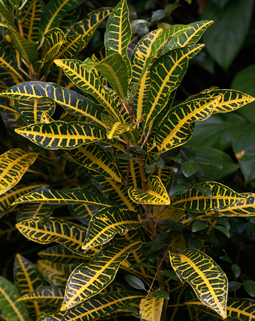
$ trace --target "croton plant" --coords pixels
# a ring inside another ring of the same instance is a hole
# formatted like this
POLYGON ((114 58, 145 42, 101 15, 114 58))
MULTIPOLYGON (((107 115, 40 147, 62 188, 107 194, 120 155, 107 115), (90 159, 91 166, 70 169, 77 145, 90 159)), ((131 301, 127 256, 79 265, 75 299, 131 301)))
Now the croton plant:
MULTIPOLYGON (((113 319, 126 316, 126 320, 137 319, 152 321, 180 320, 180 315, 191 320, 206 320, 225 319, 252 320, 255 316, 255 301, 248 298, 242 299, 228 296, 228 280, 224 271, 210 256, 212 246, 217 240, 217 235, 230 235, 227 217, 247 217, 255 215, 254 195, 235 191, 219 182, 206 180, 192 150, 182 146, 192 138, 196 122, 204 121, 213 114, 231 112, 253 101, 253 97, 235 90, 211 88, 192 96, 180 103, 175 103, 175 94, 188 68, 189 60, 201 51, 203 44, 196 44, 213 21, 201 21, 187 25, 175 25, 153 30, 140 39, 132 36, 126 0, 121 0, 115 8, 98 8, 79 20, 82 0, 50 0, 46 5, 40 0, 0 0, 1 27, 0 56, 1 78, 1 90, 0 107, 6 138, 2 143, 0 159, 0 210, 3 241, 10 240, 17 231, 29 240, 40 244, 39 261, 34 253, 34 263, 17 252, 14 263, 14 284, 0 276, 0 300, 1 320, 18 321, 53 321, 113 319), (83 61, 74 59, 87 45, 98 25, 108 16, 103 44, 105 48, 100 55, 94 54, 83 61), (189 177, 189 184, 183 184, 180 177, 189 177), (16 214, 16 228, 12 223, 16 214), (191 242, 196 234, 196 242, 191 242)), ((203 162, 210 167, 219 165, 212 162, 203 162)))

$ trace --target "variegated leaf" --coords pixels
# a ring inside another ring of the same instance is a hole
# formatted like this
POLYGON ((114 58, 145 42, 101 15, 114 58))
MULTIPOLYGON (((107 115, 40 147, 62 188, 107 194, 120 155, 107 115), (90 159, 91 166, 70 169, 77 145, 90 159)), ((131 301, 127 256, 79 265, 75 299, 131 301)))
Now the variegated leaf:
POLYGON ((65 35, 69 35, 70 32, 71 34, 73 30, 72 30, 76 24, 81 14, 81 6, 79 6, 69 11, 64 17, 58 27, 59 28, 63 31, 65 35))
POLYGON ((203 48, 202 44, 190 47, 174 50, 169 52, 155 60, 150 70, 151 74, 151 85, 147 103, 145 107, 146 119, 146 125, 150 123, 165 106, 167 104, 168 98, 171 92, 175 90, 180 84, 184 75, 185 75, 188 65, 189 60, 193 57, 203 48))
POLYGON ((59 310, 56 312, 44 314, 36 321, 62 321, 63 315, 64 317, 65 312, 59 311, 59 310))
POLYGON ((123 210, 116 208, 112 207, 101 210, 94 215, 90 221, 87 234, 82 249, 86 250, 92 247, 95 247, 108 242, 117 234, 124 235, 130 230, 136 229, 142 226, 141 225, 138 220, 138 215, 134 212, 123 210))
POLYGON ((52 83, 38 82, 27 82, 20 84, 16 85, 2 92, 1 95, 16 99, 27 100, 43 99, 44 98, 52 100, 56 103, 61 105, 65 110, 68 113, 74 116, 86 116, 91 118, 95 122, 104 127, 104 124, 101 120, 101 108, 90 100, 74 91, 67 89, 52 83))
POLYGON ((81 321, 85 320, 89 321, 93 321, 113 315, 120 309, 131 304, 136 302, 140 300, 145 296, 139 293, 126 291, 127 292, 113 292, 102 294, 97 295, 92 299, 87 300, 84 302, 66 312, 62 320, 63 321, 71 321, 75 319, 77 321, 81 321))
POLYGON ((81 61, 73 59, 58 59, 54 61, 56 65, 62 68, 65 74, 77 87, 91 95, 115 118, 118 120, 119 116, 118 117, 119 112, 116 107, 115 103, 112 97, 109 93, 104 87, 101 83, 99 76, 93 68, 88 71, 81 61))
POLYGON ((1 311, 8 320, 15 321, 31 321, 31 319, 23 303, 21 302, 17 302, 17 301, 20 296, 19 292, 13 284, 2 276, 0 276, 0 307, 1 311))
POLYGON ((180 223, 184 225, 187 225, 191 223, 191 222, 189 219, 189 215, 183 210, 171 207, 172 206, 165 206, 163 210, 162 209, 160 206, 153 206, 153 213, 156 217, 160 216, 159 220, 161 221, 164 220, 170 220, 175 222, 176 223, 180 223))
POLYGON ((65 291, 64 287, 52 286, 46 286, 38 289, 32 292, 32 291, 22 296, 22 297, 18 299, 19 302, 32 303, 37 304, 38 302, 52 306, 56 307, 57 306, 61 306, 64 296, 65 291))
POLYGON ((175 207, 193 212, 201 212, 213 210, 214 211, 220 211, 227 208, 231 205, 240 202, 245 201, 246 197, 242 194, 238 193, 234 191, 228 187, 220 183, 214 182, 197 183, 187 192, 177 196, 173 197, 171 201, 171 206, 175 207), (211 189, 212 193, 212 197, 210 198, 196 189, 196 185, 198 187, 206 187, 211 189))
POLYGON ((5 193, 17 184, 28 169, 35 161, 39 153, 30 152, 30 153, 18 148, 12 149, 0 155, 0 195, 5 193))
POLYGON ((48 149, 71 149, 79 147, 79 146, 93 142, 102 140, 106 138, 106 132, 101 128, 97 126, 88 123, 78 122, 72 122, 54 121, 50 123, 39 123, 20 128, 15 130, 15 132, 28 139, 39 146, 48 149))
MULTIPOLYGON (((20 295, 24 295, 25 294, 36 290, 42 287, 47 285, 47 284, 43 277, 36 266, 28 260, 19 254, 16 254, 14 265, 14 281, 16 286, 19 291, 20 295)), ((46 311, 45 307, 40 306, 37 302, 26 302, 25 305, 29 312, 29 314, 32 318, 36 318, 39 314, 46 311)))
POLYGON ((74 263, 79 264, 83 263, 87 259, 69 250, 61 244, 58 244, 45 249, 39 252, 38 255, 43 258, 52 262, 57 263, 74 263))
POLYGON ((66 289, 64 302, 61 308, 61 312, 71 308, 96 295, 109 285, 114 279, 121 263, 126 259, 131 251, 138 250, 141 245, 140 241, 131 244, 124 241, 109 246, 102 250, 97 254, 94 257, 89 263, 80 265, 73 271, 68 280, 66 289))
POLYGON ((63 287, 65 286, 69 276, 76 266, 76 264, 66 264, 56 263, 46 260, 38 260, 37 263, 39 270, 45 279, 48 283, 54 286, 58 286, 63 287))
POLYGON ((213 112, 214 113, 223 113, 230 112, 242 107, 247 104, 253 102, 255 98, 249 95, 236 90, 224 89, 215 89, 211 90, 203 91, 201 93, 191 96, 190 96, 188 100, 193 99, 199 99, 207 97, 210 98, 220 97, 221 98, 219 102, 213 112))
POLYGON ((97 213, 99 209, 99 207, 94 205, 86 204, 72 204, 67 206, 71 214, 79 221, 87 226, 89 225, 89 222, 93 215, 97 213))
POLYGON ((65 35, 61 29, 55 27, 55 28, 50 29, 44 36, 45 38, 41 49, 42 51, 42 57, 38 62, 44 63, 54 58, 59 51, 62 45, 66 42, 66 38, 65 35))
POLYGON ((55 109, 55 102, 53 101, 48 100, 44 99, 26 100, 20 100, 14 99, 14 107, 16 111, 26 124, 30 125, 35 123, 40 122, 41 118, 43 112, 48 112, 46 113, 50 116, 54 113, 55 109))
POLYGON ((192 46, 196 44, 202 36, 203 34, 206 30, 213 22, 212 20, 203 20, 201 21, 196 22, 186 25, 188 26, 185 26, 190 28, 188 29, 181 34, 174 37, 169 41, 164 49, 163 54, 171 50, 183 47, 192 46))
POLYGON ((161 319, 162 310, 163 306, 164 300, 163 298, 150 297, 146 299, 142 299, 140 303, 140 314, 142 319, 148 321, 160 321, 161 319))
POLYGON ((107 114, 102 114, 102 119, 105 125, 107 132, 107 137, 108 139, 117 138, 122 134, 129 131, 130 130, 135 128, 136 124, 123 124, 123 123, 106 115, 107 114))
POLYGON ((27 194, 16 199, 13 205, 24 203, 32 203, 55 204, 65 204, 63 205, 72 204, 90 204, 100 206, 117 206, 114 202, 98 194, 92 192, 88 192, 87 189, 76 189, 56 190, 48 186, 44 186, 37 189, 27 194))
POLYGON ((166 151, 182 145, 185 143, 191 138, 194 129, 189 127, 197 121, 203 121, 207 119, 213 112, 217 105, 220 100, 219 96, 216 97, 212 98, 196 99, 185 102, 171 109, 166 115, 156 132, 155 137, 155 142, 157 147, 159 151, 166 151))
POLYGON ((190 284, 199 300, 204 304, 219 314, 223 318, 227 318, 227 305, 228 285, 228 281, 226 275, 222 270, 209 256, 198 250, 184 249, 181 254, 177 253, 169 252, 171 265, 178 276, 182 283, 187 282, 190 284))
POLYGON ((0 196, 0 218, 4 216, 8 210, 10 210, 11 207, 13 202, 18 198, 23 195, 37 188, 41 187, 41 184, 32 184, 28 186, 27 186, 23 184, 22 185, 18 185, 14 187, 10 190, 0 196))
POLYGON ((98 249, 93 249, 86 251, 82 249, 82 245, 85 238, 86 233, 87 229, 77 224, 55 218, 51 218, 46 221, 40 218, 35 218, 23 221, 16 224, 16 228, 28 239, 41 244, 49 244, 53 242, 59 243, 63 245, 68 249, 78 255, 79 255, 91 258, 95 253, 99 252, 100 248, 98 249))
POLYGON ((73 159, 73 161, 84 167, 97 172, 106 177, 111 178, 117 182, 121 182, 121 175, 115 163, 111 157, 100 145, 96 144, 90 144, 88 145, 79 147, 79 148, 68 151, 69 156, 73 159))
POLYGON ((129 20, 129 15, 128 8, 126 0, 121 0, 114 9, 110 15, 107 22, 105 36, 105 43, 106 57, 108 57, 115 53, 119 53, 125 61, 127 67, 128 75, 128 79, 131 78, 131 71, 130 64, 129 60, 127 56, 127 49, 132 35, 131 28, 129 20))
POLYGON ((2 44, 0 47, 0 67, 4 68, 6 70, 12 74, 16 76, 19 81, 23 80, 23 78, 21 74, 18 70, 18 68, 15 62, 7 53, 4 46, 2 44))
POLYGON ((147 191, 138 188, 132 187, 128 190, 129 197, 130 197, 132 201, 138 204, 143 204, 164 205, 169 205, 170 203, 170 199, 165 187, 161 181, 157 176, 151 176, 151 181, 147 191))
POLYGON ((41 18, 41 16, 43 12, 43 5, 41 1, 42 0, 35 0, 31 2, 27 2, 24 8, 24 10, 26 17, 23 17, 24 21, 22 25, 23 33, 24 37, 30 41, 34 41, 34 42, 38 41, 39 37, 39 30, 40 32, 39 26, 41 18))
POLYGON ((32 218, 39 217, 43 219, 47 219, 53 214, 55 207, 54 205, 46 204, 24 204, 26 205, 22 205, 18 212, 16 216, 16 221, 19 222, 28 219, 32 218))

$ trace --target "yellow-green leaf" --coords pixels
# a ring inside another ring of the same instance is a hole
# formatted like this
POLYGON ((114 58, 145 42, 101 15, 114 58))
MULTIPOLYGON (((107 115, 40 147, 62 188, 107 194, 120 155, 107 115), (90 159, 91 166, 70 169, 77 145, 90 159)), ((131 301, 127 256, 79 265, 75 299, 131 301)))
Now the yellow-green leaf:
POLYGON ((15 321, 31 321, 31 319, 23 303, 21 302, 17 302, 17 300, 20 296, 19 292, 13 284, 2 276, 0 276, 0 307, 1 311, 8 320, 15 321))
POLYGON ((97 295, 97 296, 91 299, 87 300, 78 306, 73 308, 66 312, 64 316, 61 320, 64 321, 74 321, 72 320, 81 321, 93 321, 113 315, 120 309, 131 304, 131 303, 135 303, 145 296, 136 292, 127 291, 125 292, 113 292, 102 294, 97 295))
MULTIPOLYGON (((36 290, 31 292, 24 295, 18 300, 19 302, 32 303, 37 304, 38 302, 52 306, 56 307, 61 305, 64 298, 64 291, 65 293, 64 287, 56 286, 51 286, 53 285, 49 286, 42 287, 36 290)), ((48 311, 48 306, 47 309, 48 311)))
POLYGON ((131 130, 135 128, 136 124, 123 124, 123 123, 106 115, 107 114, 102 114, 102 119, 105 125, 107 132, 107 137, 108 139, 117 138, 122 134, 131 130))
POLYGON ((114 279, 121 263, 126 259, 131 251, 138 250, 141 245, 140 241, 131 244, 125 241, 112 244, 101 251, 93 257, 93 259, 86 264, 82 264, 73 271, 68 280, 66 289, 64 302, 60 311, 64 311, 73 307, 92 297, 100 292, 110 284, 114 279))
POLYGON ((246 197, 242 194, 238 193, 234 191, 228 187, 220 183, 214 182, 207 182, 201 183, 196 184, 187 192, 180 195, 174 197, 171 201, 171 206, 190 211, 195 212, 202 212, 211 210, 216 211, 220 211, 227 208, 231 205, 237 203, 241 201, 246 200, 246 197), (196 186, 210 188, 212 192, 212 197, 210 198, 196 189, 196 186))
POLYGON ((68 151, 68 155, 72 158, 73 161, 84 167, 97 172, 104 176, 112 179, 117 182, 121 182, 121 175, 119 171, 117 166, 111 157, 100 145, 96 144, 87 144, 89 145, 79 147, 79 148, 68 151))
POLYGON ((155 142, 158 150, 162 151, 166 151, 174 148, 184 144, 191 138, 194 128, 195 127, 190 127, 197 121, 202 121, 207 119, 213 112, 217 105, 220 100, 220 96, 212 98, 195 99, 185 102, 173 108, 168 112, 160 125, 157 130, 155 136, 155 142))
POLYGON ((199 99, 207 97, 210 98, 214 98, 219 97, 221 98, 219 102, 213 112, 214 113, 223 113, 230 112, 242 107, 247 104, 253 102, 255 98, 249 95, 236 90, 224 89, 214 89, 210 90, 206 90, 200 93, 189 97, 188 100, 193 99, 199 99))
POLYGON ((102 140, 106 138, 106 134, 104 130, 97 126, 88 123, 78 122, 72 122, 54 121, 50 123, 39 123, 20 128, 15 130, 15 132, 28 139, 39 146, 48 149, 71 149, 79 147, 79 146, 93 142, 102 140))
POLYGON ((27 2, 23 10, 26 16, 23 23, 22 22, 22 26, 24 37, 30 41, 34 41, 34 42, 38 41, 39 35, 39 30, 40 32, 39 26, 41 18, 42 12, 43 14, 43 5, 41 1, 42 0, 36 0, 28 2, 27 2))
POLYGON ((28 169, 34 162, 38 155, 38 153, 28 152, 18 148, 12 149, 0 155, 0 196, 6 192, 17 184, 28 169))
POLYGON ((169 252, 170 256, 170 262, 175 272, 178 276, 182 283, 187 282, 190 284, 199 300, 204 304, 219 314, 223 318, 227 318, 227 305, 228 285, 228 281, 226 275, 222 270, 209 256, 198 250, 184 249, 181 254, 177 253, 169 252))
POLYGON ((157 176, 151 176, 151 181, 147 191, 145 191, 141 189, 133 187, 131 187, 128 191, 129 196, 133 202, 140 204, 144 204, 163 205, 169 205, 170 203, 170 199, 165 187, 161 181, 157 176))
POLYGON ((5 69, 9 72, 15 75, 19 80, 19 81, 24 79, 23 78, 19 71, 18 72, 18 68, 15 62, 6 52, 6 50, 4 46, 2 44, 0 47, 0 67, 1 67, 5 69))
POLYGON ((86 250, 92 247, 95 247, 108 242, 117 234, 124 235, 130 230, 136 229, 142 226, 141 225, 138 220, 138 215, 134 212, 119 209, 112 207, 103 209, 98 212, 94 215, 90 221, 87 234, 82 249, 86 250))
POLYGON ((140 305, 140 311, 141 319, 148 321, 160 321, 161 317, 164 300, 163 298, 150 297, 146 300, 145 298, 141 300, 140 305))
POLYGON ((98 75, 94 69, 88 70, 86 68, 83 64, 83 62, 73 59, 58 59, 54 61, 56 65, 62 68, 65 74, 77 87, 91 95, 115 118, 118 120, 119 116, 118 117, 119 112, 116 107, 116 105, 112 97, 108 91, 104 87, 101 83, 100 79, 98 75))
POLYGON ((165 106, 166 106, 170 93, 177 88, 180 84, 186 72, 188 65, 189 60, 193 57, 203 48, 202 44, 190 47, 178 49, 169 52, 155 60, 150 70, 151 76, 151 85, 147 103, 145 107, 146 119, 146 125, 150 123, 165 106))

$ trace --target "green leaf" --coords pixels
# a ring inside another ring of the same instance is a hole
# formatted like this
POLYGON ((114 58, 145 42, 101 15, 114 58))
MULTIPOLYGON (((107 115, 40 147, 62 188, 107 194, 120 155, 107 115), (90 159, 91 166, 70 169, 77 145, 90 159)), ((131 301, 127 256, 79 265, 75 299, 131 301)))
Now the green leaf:
POLYGON ((156 176, 151 176, 151 182, 147 191, 145 191, 139 188, 131 187, 129 188, 128 193, 131 200, 139 204, 143 204, 164 205, 169 205, 170 203, 170 199, 167 192, 165 187, 160 179, 156 176))
POLYGON ((241 289, 242 283, 234 281, 230 281, 232 282, 229 282, 229 287, 228 292, 232 292, 238 290, 240 287, 241 289))
POLYGON ((19 182, 28 169, 35 161, 39 153, 30 152, 30 153, 18 148, 15 149, 11 149, 1 155, 0 156, 0 195, 5 193, 19 183, 19 182))
POLYGON ((33 303, 35 304, 38 302, 52 306, 57 307, 55 306, 60 306, 64 298, 64 295, 65 291, 63 287, 53 286, 46 286, 38 289, 32 292, 26 294, 22 296, 19 300, 19 302, 24 302, 28 301, 33 303))
POLYGON ((124 277, 125 279, 128 283, 128 284, 134 288, 141 290, 146 290, 145 287, 144 282, 143 284, 142 280, 137 277, 133 275, 127 275, 124 277))
POLYGON ((1 311, 5 317, 9 320, 16 321, 31 321, 27 311, 22 302, 17 302, 17 301, 20 296, 19 292, 13 284, 2 276, 0 276, 0 307, 1 311))
POLYGON ((122 134, 131 130, 135 128, 136 124, 123 124, 122 122, 118 121, 115 119, 106 115, 107 114, 102 114, 102 119, 105 125, 107 132, 107 138, 110 139, 117 138, 122 134))
POLYGON ((179 49, 171 51, 156 59, 152 66, 150 71, 151 79, 151 85, 148 99, 145 107, 146 119, 146 125, 150 123, 159 113, 166 105, 171 92, 175 90, 180 84, 185 74, 188 67, 188 61, 198 53, 202 49, 203 45, 197 45, 187 48, 179 49))
POLYGON ((75 263, 79 264, 84 263, 85 258, 82 256, 78 255, 73 252, 69 250, 61 244, 60 244, 49 247, 44 250, 43 250, 38 253, 39 256, 52 262, 59 263, 75 263))
POLYGON ((201 221, 195 221, 193 225, 192 226, 192 232, 194 233, 201 230, 208 228, 208 226, 204 223, 201 221))
POLYGON ((113 292, 102 294, 100 294, 95 297, 91 299, 87 300, 76 307, 73 308, 66 312, 64 316, 60 321, 71 321, 75 319, 78 321, 84 321, 82 320, 93 321, 102 318, 105 316, 109 316, 117 311, 122 308, 138 301, 145 296, 135 292, 128 291, 124 292, 113 292))
POLYGON ((234 274, 235 278, 238 278, 241 273, 241 269, 238 265, 234 264, 233 265, 232 263, 231 268, 234 274))
POLYGON ((164 270, 159 272, 161 273, 161 274, 167 277, 176 281, 178 281, 178 278, 176 274, 173 270, 164 270))
POLYGON ((113 98, 103 85, 102 85, 98 75, 93 67, 89 72, 83 64, 83 62, 73 59, 58 59, 54 61, 56 65, 63 69, 66 76, 80 89, 86 92, 94 97, 115 119, 119 120, 119 112, 113 98))
POLYGON ((221 259, 230 263, 233 263, 231 259, 228 255, 222 255, 224 256, 220 256, 220 260, 221 259))
POLYGON ((115 243, 107 247, 94 256, 93 259, 86 264, 82 264, 73 271, 68 280, 65 294, 65 298, 60 311, 64 311, 73 307, 87 300, 97 294, 110 284, 114 279, 121 263, 125 260, 131 251, 138 250, 141 245, 140 241, 134 243, 124 242, 115 243))
POLYGON ((21 206, 16 216, 16 219, 17 223, 24 220, 36 217, 40 217, 46 219, 50 217, 53 214, 55 207, 54 205, 44 204, 26 204, 21 206))
POLYGON ((255 297, 255 282, 251 280, 246 280, 243 287, 244 287, 245 290, 250 296, 255 297))
POLYGON ((86 0, 50 0, 45 7, 43 13, 41 17, 40 26, 40 40, 42 40, 44 35, 51 29, 56 27, 59 25, 66 14, 73 9, 74 9, 85 1, 86 0))
POLYGON ((16 228, 28 239, 41 244, 49 244, 53 242, 59 243, 63 245, 68 249, 76 254, 85 256, 89 257, 95 253, 99 252, 99 250, 93 250, 87 251, 82 250, 82 242, 85 238, 86 233, 87 229, 77 224, 55 218, 51 218, 46 221, 40 218, 36 218, 23 221, 16 224, 16 228))
POLYGON ((124 235, 130 230, 136 229, 142 226, 141 225, 138 220, 138 215, 134 212, 119 209, 112 207, 103 209, 98 212, 91 218, 86 236, 86 238, 82 247, 84 250, 104 244, 110 241, 117 234, 124 235))
POLYGON ((62 87, 52 83, 38 82, 26 82, 21 84, 16 85, 2 92, 1 95, 16 99, 27 100, 43 99, 44 98, 51 100, 62 106, 65 110, 65 111, 74 116, 85 116, 90 118, 94 121, 100 125, 104 127, 104 124, 101 119, 101 113, 102 109, 97 105, 87 98, 81 95, 76 92, 62 87))
POLYGON ((61 321, 65 313, 66 312, 58 311, 56 312, 44 314, 40 317, 41 318, 36 321, 61 321))
POLYGON ((212 182, 207 182, 201 183, 196 184, 187 192, 175 197, 171 200, 171 206, 190 211, 195 212, 202 212, 211 210, 218 211, 226 208, 232 204, 242 201, 242 199, 245 199, 245 196, 234 191, 228 187, 220 183, 212 182), (196 186, 201 186, 210 188, 212 192, 212 197, 208 197, 196 189, 196 186))
POLYGON ((197 164, 191 161, 187 161, 183 163, 182 162, 181 169, 185 177, 189 177, 196 173, 197 172, 199 168, 197 164))
POLYGON ((187 185, 177 184, 178 185, 174 185, 171 189, 169 195, 173 197, 174 196, 176 196, 184 193, 189 191, 191 187, 191 185, 187 185))
POLYGON ((227 238, 230 238, 230 234, 229 230, 222 226, 212 226, 212 228, 216 229, 223 233, 225 235, 226 235, 227 238))
POLYGON ((220 100, 220 96, 213 98, 196 99, 185 102, 171 109, 165 116, 161 124, 157 130, 155 136, 155 141, 157 146, 160 151, 166 151, 177 147, 182 145, 188 141, 191 137, 194 129, 195 121, 201 121, 205 120, 210 116, 220 100))
POLYGON ((153 297, 162 298, 166 300, 169 300, 169 296, 167 292, 165 291, 156 291, 151 293, 153 297))
POLYGON ((218 64, 223 68, 227 70, 242 47, 248 32, 252 15, 253 1, 251 0, 245 0, 241 1, 229 1, 223 9, 219 11, 219 9, 212 1, 208 2, 203 13, 202 18, 211 19, 215 21, 214 25, 205 33, 204 40, 207 49, 209 53, 218 64))
POLYGON ((25 38, 32 42, 33 41, 34 42, 38 41, 39 37, 39 33, 40 31, 39 27, 42 13, 43 13, 43 5, 41 1, 42 0, 33 0, 35 1, 31 1, 27 2, 23 10, 24 10, 26 16, 23 23, 22 24, 23 33, 25 38))
POLYGON ((210 187, 207 186, 203 187, 205 186, 196 186, 196 188, 195 186, 196 190, 210 198, 212 197, 212 192, 210 187))
POLYGON ((110 15, 107 22, 105 34, 105 41, 106 58, 116 53, 120 54, 126 64, 127 70, 129 75, 128 78, 132 77, 131 76, 131 72, 130 63, 127 56, 127 49, 132 35, 131 30, 129 19, 129 15, 128 8, 126 0, 121 0, 114 9, 110 15))
POLYGON ((28 139, 39 146, 48 149, 71 149, 76 148, 82 145, 90 143, 95 141, 99 141, 107 138, 104 130, 99 127, 95 125, 90 124, 81 122, 72 122, 54 121, 50 123, 39 123, 20 128, 15 130, 15 132, 28 139))
POLYGON ((23 78, 19 71, 18 72, 18 67, 13 59, 7 54, 6 49, 4 45, 0 45, 0 66, 12 74, 17 77, 18 82, 21 80, 23 80, 23 78))
POLYGON ((181 254, 170 252, 170 261, 172 266, 182 283, 187 282, 190 284, 199 300, 204 304, 219 314, 223 318, 227 318, 227 305, 228 283, 226 275, 216 263, 208 256, 202 252, 198 251, 199 250, 184 249, 181 254))
POLYGON ((2 3, 0 3, 0 10, 1 20, 5 21, 11 26, 14 28, 15 28, 15 25, 13 16, 5 9, 5 5, 2 3))
POLYGON ((163 9, 159 9, 159 10, 154 11, 151 18, 151 21, 154 22, 158 20, 160 20, 164 18, 166 14, 166 13, 163 9))

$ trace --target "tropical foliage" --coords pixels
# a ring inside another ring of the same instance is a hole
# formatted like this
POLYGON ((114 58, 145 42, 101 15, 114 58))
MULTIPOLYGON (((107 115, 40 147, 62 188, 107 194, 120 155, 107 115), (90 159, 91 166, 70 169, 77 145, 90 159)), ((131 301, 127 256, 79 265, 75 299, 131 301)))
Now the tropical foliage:
MULTIPOLYGON (((8 2, 0 1, 1 29, 0 55, 1 79, 0 109, 7 139, 1 154, 0 173, 0 237, 5 245, 23 237, 31 241, 26 254, 38 254, 39 260, 28 260, 20 247, 15 257, 13 284, 7 277, 8 262, 0 279, 0 307, 2 320, 17 321, 52 321, 114 319, 127 316, 129 320, 138 318, 149 321, 174 320, 178 307, 182 305, 181 315, 192 320, 252 320, 255 316, 255 300, 233 297, 228 293, 242 286, 251 297, 255 296, 254 283, 248 276, 241 276, 242 282, 230 282, 220 263, 212 258, 214 246, 232 235, 228 219, 244 217, 253 221, 255 213, 254 193, 244 193, 208 177, 211 170, 229 166, 205 157, 209 150, 200 150, 198 159, 194 149, 182 146, 191 140, 196 125, 215 115, 234 111, 254 101, 254 97, 236 90, 212 87, 189 97, 184 101, 176 101, 175 97, 190 62, 205 46, 198 41, 214 21, 203 20, 186 25, 160 26, 140 37, 133 34, 139 33, 130 22, 127 0, 121 0, 115 8, 100 8, 90 12, 82 20, 81 5, 85 0, 50 0, 45 7, 41 0, 28 1, 14 0, 8 2), (89 42, 100 23, 108 17, 104 38, 104 48, 83 60, 76 59, 89 42)), ((221 259, 230 262, 236 279, 241 275, 241 269, 227 254, 221 259)), ((237 170, 234 166, 225 171, 225 176, 237 170)))

